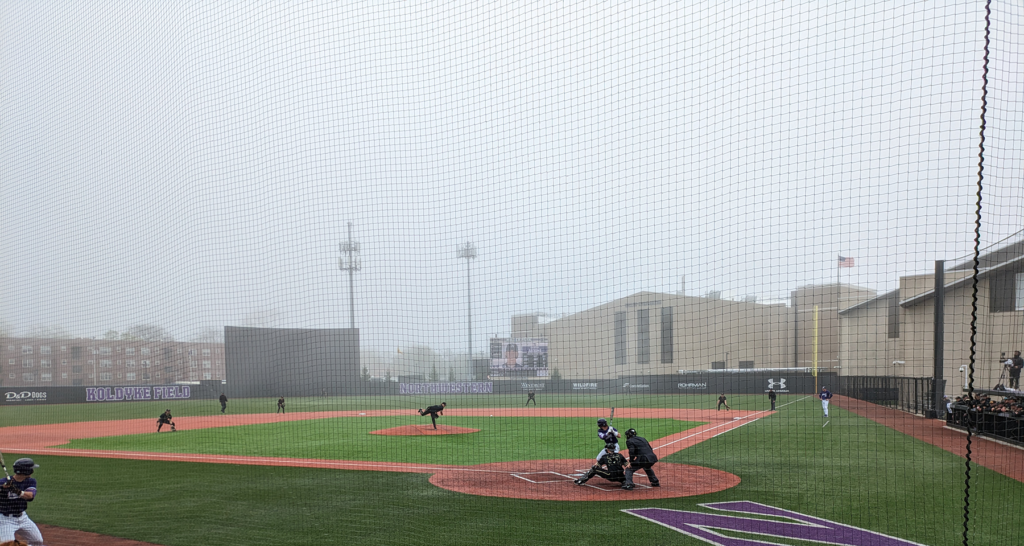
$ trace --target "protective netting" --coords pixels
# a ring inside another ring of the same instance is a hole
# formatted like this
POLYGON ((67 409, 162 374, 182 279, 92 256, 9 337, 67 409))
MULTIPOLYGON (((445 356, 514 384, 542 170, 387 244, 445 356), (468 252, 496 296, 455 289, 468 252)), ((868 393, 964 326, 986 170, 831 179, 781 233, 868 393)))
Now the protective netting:
POLYGON ((24 508, 51 545, 128 539, 155 544, 591 544, 618 539, 657 544, 1021 544, 1017 519, 1024 507, 1024 395, 1019 389, 1024 327, 1024 8, 1012 2, 659 2, 586 4, 539 2, 75 3, 40 1, 0 3, 0 463, 32 457, 39 498, 18 474, 0 494, 0 542, 10 540, 24 508), (629 459, 648 452, 627 430, 650 442, 658 481, 635 459, 632 491, 614 464, 578 485, 601 455, 598 417, 620 433, 618 448, 629 459))

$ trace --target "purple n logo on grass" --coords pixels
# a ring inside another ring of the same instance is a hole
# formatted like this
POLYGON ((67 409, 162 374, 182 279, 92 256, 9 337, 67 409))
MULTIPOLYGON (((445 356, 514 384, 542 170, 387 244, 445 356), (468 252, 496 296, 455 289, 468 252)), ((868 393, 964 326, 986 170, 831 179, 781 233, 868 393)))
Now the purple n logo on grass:
POLYGON ((924 546, 917 543, 810 516, 749 501, 738 501, 703 504, 698 505, 717 510, 762 516, 785 517, 801 523, 793 523, 762 519, 655 508, 627 509, 623 511, 709 543, 721 546, 778 546, 778 542, 763 542, 758 540, 729 537, 713 531, 714 529, 764 535, 773 539, 785 538, 847 546, 924 546))

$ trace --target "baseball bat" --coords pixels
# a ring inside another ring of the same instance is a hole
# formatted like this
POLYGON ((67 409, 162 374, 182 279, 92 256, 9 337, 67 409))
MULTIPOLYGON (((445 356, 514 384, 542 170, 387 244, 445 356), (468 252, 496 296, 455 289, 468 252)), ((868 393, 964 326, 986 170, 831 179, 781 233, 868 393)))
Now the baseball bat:
POLYGON ((612 422, 613 422, 615 409, 613 406, 611 409, 609 420, 609 426, 611 426, 612 422))
POLYGON ((0 467, 2 467, 5 474, 8 479, 10 478, 10 474, 9 474, 4 461, 2 452, 0 452, 0 467))

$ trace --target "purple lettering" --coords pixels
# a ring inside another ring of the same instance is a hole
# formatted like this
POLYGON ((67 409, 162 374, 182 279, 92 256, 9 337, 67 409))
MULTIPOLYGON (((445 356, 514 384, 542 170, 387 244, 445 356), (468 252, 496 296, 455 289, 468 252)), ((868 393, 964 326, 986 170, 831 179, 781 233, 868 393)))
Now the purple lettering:
POLYGON ((767 542, 729 537, 715 532, 710 529, 726 530, 768 536, 774 538, 785 538, 847 546, 923 546, 916 543, 810 516, 749 501, 737 501, 705 504, 699 505, 710 509, 764 516, 785 517, 801 523, 793 523, 762 519, 655 508, 622 510, 625 512, 672 529, 711 544, 722 546, 777 546, 777 542, 767 542))

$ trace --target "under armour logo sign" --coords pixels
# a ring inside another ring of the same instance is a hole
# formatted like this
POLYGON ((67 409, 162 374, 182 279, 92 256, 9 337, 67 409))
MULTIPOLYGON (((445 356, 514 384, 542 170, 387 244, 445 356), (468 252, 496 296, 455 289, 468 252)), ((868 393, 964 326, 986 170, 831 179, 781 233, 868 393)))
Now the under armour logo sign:
POLYGON ((786 379, 782 378, 777 382, 773 381, 770 377, 768 380, 768 388, 771 389, 777 388, 780 389, 786 389, 786 379))
POLYGON ((707 503, 698 505, 710 509, 736 513, 789 519, 793 522, 656 508, 628 509, 622 511, 667 527, 707 543, 722 546, 778 546, 776 539, 783 538, 845 546, 922 546, 917 543, 818 518, 749 501, 707 503), (739 532, 767 537, 763 540, 736 538, 720 534, 714 530, 739 532))

